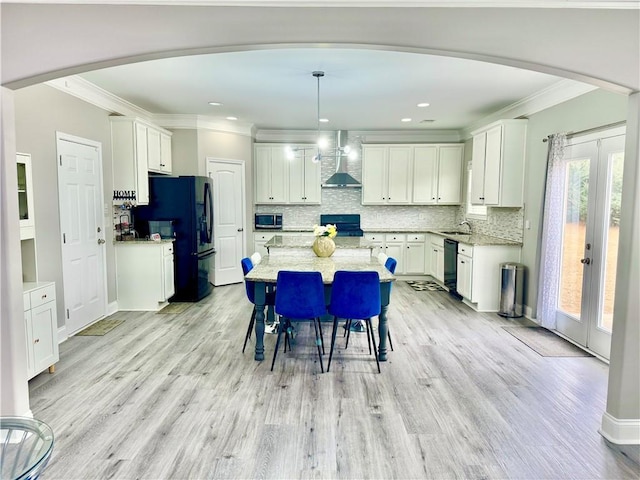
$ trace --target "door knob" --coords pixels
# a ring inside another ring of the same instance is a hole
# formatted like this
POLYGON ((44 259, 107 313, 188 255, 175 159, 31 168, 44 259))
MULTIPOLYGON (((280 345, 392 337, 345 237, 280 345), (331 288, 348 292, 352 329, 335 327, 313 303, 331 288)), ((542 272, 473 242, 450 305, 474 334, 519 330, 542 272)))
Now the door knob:
POLYGON ((583 264, 589 265, 591 262, 590 258, 584 258, 579 261, 583 264))
POLYGON ((100 245, 105 243, 107 242, 103 239, 98 239, 98 244, 100 245))

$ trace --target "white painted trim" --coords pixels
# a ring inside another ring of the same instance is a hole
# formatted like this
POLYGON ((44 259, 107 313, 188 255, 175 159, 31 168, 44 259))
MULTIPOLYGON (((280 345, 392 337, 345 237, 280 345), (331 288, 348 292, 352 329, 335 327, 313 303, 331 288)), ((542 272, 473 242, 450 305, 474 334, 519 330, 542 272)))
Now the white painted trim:
POLYGON ((604 412, 602 419, 602 423, 599 432, 605 439, 612 443, 619 445, 640 445, 640 419, 617 419, 607 412, 604 412))
POLYGON ((113 301, 115 302, 108 303, 107 306, 106 316, 109 316, 114 314, 118 312, 118 303, 117 301, 113 301))
MULTIPOLYGON (((417 130, 413 131, 401 130, 391 130, 369 131, 349 130, 348 133, 349 138, 359 137, 361 143, 431 143, 435 142, 440 143, 457 143, 461 141, 460 132, 457 130, 417 130)), ((315 144, 318 134, 318 130, 268 130, 256 130, 255 135, 256 142, 275 142, 308 143, 315 144)), ((326 133, 329 131, 321 131, 321 133, 326 133)))
POLYGON ((58 344, 60 344, 64 342, 69 338, 67 332, 66 324, 61 327, 58 327, 57 331, 58 339, 58 344))
POLYGON ((178 114, 158 114, 153 116, 154 122, 166 128, 175 129, 206 129, 226 133, 230 133, 247 136, 252 136, 253 124, 239 122, 223 121, 209 117, 200 115, 178 114))
MULTIPOLYGON (((603 0, 597 1, 571 0, 445 0, 303 0, 160 0, 74 0, 74 4, 148 5, 207 6, 262 7, 398 7, 415 8, 419 7, 434 8, 537 8, 624 9, 635 9, 640 8, 640 2, 633 0, 603 0)), ((11 0, 12 3, 29 3, 54 4, 69 3, 68 0, 11 0)))
POLYGON ((76 97, 111 113, 115 113, 127 116, 139 117, 147 121, 153 121, 153 114, 109 92, 86 80, 79 76, 75 75, 45 82, 45 84, 76 97))
POLYGON ((597 89, 597 87, 592 85, 576 82, 572 80, 563 79, 547 88, 533 94, 487 116, 482 119, 467 126, 460 132, 463 139, 467 139, 472 137, 472 132, 489 124, 501 119, 515 119, 528 116, 577 97, 584 94, 597 89))

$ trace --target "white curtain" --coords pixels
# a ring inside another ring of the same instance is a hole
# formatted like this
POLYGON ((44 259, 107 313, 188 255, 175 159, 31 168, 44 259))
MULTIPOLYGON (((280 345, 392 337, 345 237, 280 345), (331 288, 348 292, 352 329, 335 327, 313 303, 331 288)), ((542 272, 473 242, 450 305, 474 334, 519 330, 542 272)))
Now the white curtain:
POLYGON ((564 194, 565 168, 562 162, 567 139, 565 133, 558 133, 548 136, 548 149, 546 183, 543 208, 542 235, 538 281, 537 318, 541 325, 550 329, 556 329, 556 316, 560 271, 562 236, 564 194))

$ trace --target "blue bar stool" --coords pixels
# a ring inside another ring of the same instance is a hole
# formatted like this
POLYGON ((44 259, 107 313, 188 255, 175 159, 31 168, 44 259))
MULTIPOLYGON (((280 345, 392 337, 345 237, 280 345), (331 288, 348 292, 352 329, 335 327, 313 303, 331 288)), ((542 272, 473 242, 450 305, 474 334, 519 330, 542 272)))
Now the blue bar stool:
MULTIPOLYGON (((395 258, 391 257, 387 257, 384 263, 385 266, 390 273, 394 274, 397 266, 397 261, 395 258)), ((387 331, 390 348, 393 352, 393 344, 391 339, 390 330, 389 328, 387 331)))
POLYGON ((339 318, 348 319, 364 320, 367 326, 366 330, 369 341, 373 343, 373 352, 377 365, 378 373, 380 373, 380 367, 375 339, 372 329, 371 318, 380 314, 381 308, 380 282, 378 273, 374 271, 336 271, 333 281, 329 309, 329 313, 334 316, 330 353, 327 371, 329 371, 334 349, 337 327, 339 318))
POLYGON ((322 373, 324 373, 322 357, 324 350, 320 317, 327 313, 325 304, 324 287, 321 272, 279 271, 276 284, 275 307, 276 314, 281 316, 279 329, 274 352, 271 368, 273 370, 282 333, 286 333, 291 326, 291 319, 312 319, 314 324, 317 350, 322 373))
MULTIPOLYGON (((248 328, 245 337, 242 352, 244 353, 248 339, 250 338, 252 330, 254 326, 256 314, 255 301, 255 295, 254 282, 249 282, 245 280, 245 287, 248 300, 254 305, 248 328)), ((241 265, 245 276, 253 269, 254 265, 250 257, 246 257, 241 260, 241 265)), ((266 305, 271 306, 275 304, 274 298, 275 294, 268 288, 266 298, 266 305)))

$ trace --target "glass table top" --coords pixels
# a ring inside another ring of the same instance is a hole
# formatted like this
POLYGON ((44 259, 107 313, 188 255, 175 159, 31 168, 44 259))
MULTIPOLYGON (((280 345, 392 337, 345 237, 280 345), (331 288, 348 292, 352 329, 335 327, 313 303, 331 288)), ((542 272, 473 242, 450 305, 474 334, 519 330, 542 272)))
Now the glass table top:
POLYGON ((2 447, 0 454, 0 478, 18 480, 36 479, 44 469, 50 458, 53 449, 54 439, 52 429, 45 423, 32 418, 22 417, 0 417, 0 443, 2 447))

